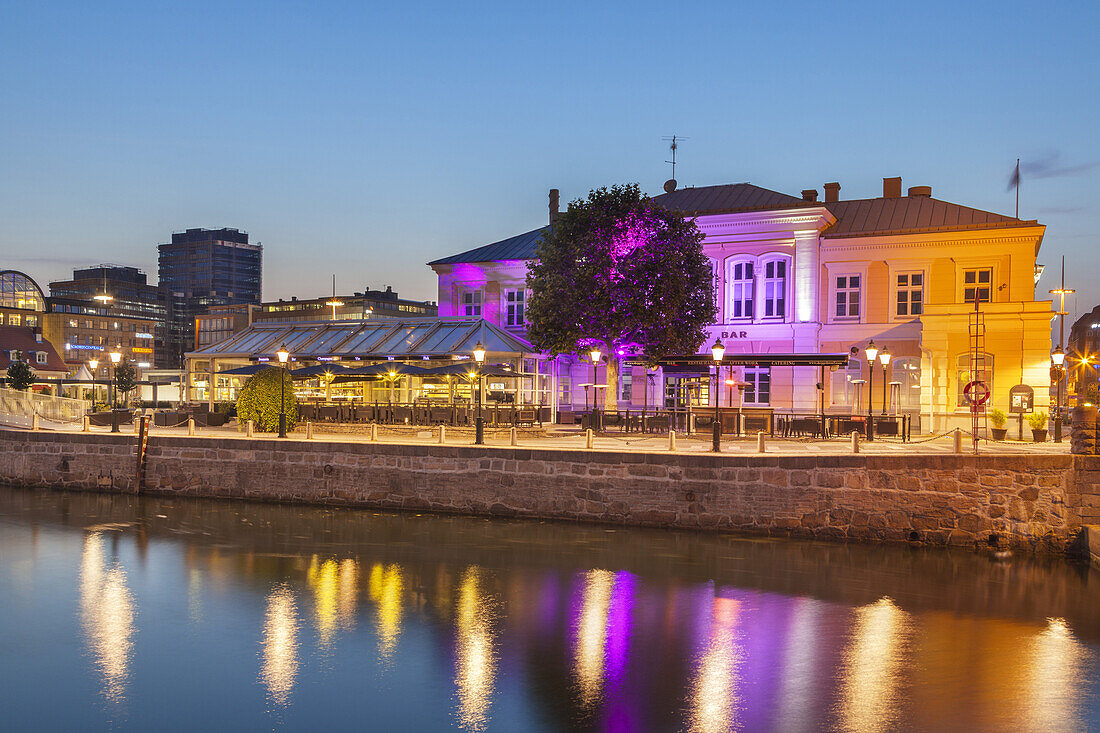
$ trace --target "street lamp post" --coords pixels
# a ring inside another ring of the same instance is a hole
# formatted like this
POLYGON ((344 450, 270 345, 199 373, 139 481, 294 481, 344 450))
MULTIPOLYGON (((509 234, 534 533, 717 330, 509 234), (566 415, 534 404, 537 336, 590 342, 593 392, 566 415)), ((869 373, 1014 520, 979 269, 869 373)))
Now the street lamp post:
POLYGON ((887 406, 888 398, 887 393, 888 381, 887 368, 891 359, 891 355, 887 347, 884 347, 878 356, 883 368, 883 401, 881 413, 884 417, 887 413, 887 406))
POLYGON ((868 408, 866 432, 867 440, 874 441, 873 408, 873 380, 874 364, 879 351, 872 338, 865 349, 865 352, 869 367, 868 370, 868 408))
POLYGON ((285 383, 287 364, 290 356, 284 342, 276 353, 280 366, 280 402, 279 425, 279 431, 278 438, 287 438, 287 425, 285 407, 285 383))
MULTIPOLYGON (((110 391, 109 400, 111 407, 112 420, 111 421, 112 427, 111 432, 116 433, 120 432, 117 409, 115 402, 115 381, 116 374, 111 374, 109 382, 110 391)), ((116 370, 122 356, 120 344, 115 347, 109 354, 109 357, 116 370)))
POLYGON ((99 363, 98 359, 93 358, 89 360, 88 364, 92 375, 92 395, 93 411, 94 413, 94 408, 96 396, 96 374, 99 363))
POLYGON ((484 425, 482 411, 483 390, 482 387, 482 367, 486 354, 486 350, 480 340, 476 345, 473 351, 473 355, 477 366, 477 409, 475 421, 475 445, 480 445, 484 444, 484 425))
POLYGON ((597 386, 598 364, 601 357, 601 352, 598 347, 593 347, 590 351, 590 356, 593 367, 593 396, 592 419, 592 426, 594 430, 598 432, 602 427, 602 423, 598 406, 598 390, 597 386))
POLYGON ((1062 394, 1062 386, 1065 373, 1064 367, 1065 353, 1061 346, 1057 346, 1051 354, 1052 369, 1051 367, 1051 377, 1056 381, 1056 400, 1053 424, 1054 431, 1053 438, 1054 442, 1058 443, 1062 442, 1062 418, 1061 414, 1062 394))
POLYGON ((718 453, 721 449, 721 436, 722 430, 720 410, 720 392, 719 373, 725 349, 720 339, 716 338, 715 343, 711 346, 712 355, 715 365, 715 418, 712 429, 712 451, 718 453))

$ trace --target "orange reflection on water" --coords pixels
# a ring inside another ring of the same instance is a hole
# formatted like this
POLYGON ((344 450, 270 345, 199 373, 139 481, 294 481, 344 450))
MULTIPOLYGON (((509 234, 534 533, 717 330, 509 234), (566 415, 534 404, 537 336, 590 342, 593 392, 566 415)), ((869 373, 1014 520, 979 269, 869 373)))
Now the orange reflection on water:
POLYGON ((307 582, 314 594, 314 611, 320 646, 325 647, 330 645, 337 627, 337 585, 338 567, 334 559, 329 559, 320 564, 316 555, 311 558, 310 568, 307 573, 307 582))
POLYGON ((125 571, 115 562, 106 562, 104 550, 104 535, 100 532, 93 532, 86 536, 83 546, 80 577, 80 603, 82 624, 87 643, 102 678, 102 695, 112 703, 124 702, 133 648, 135 603, 127 587, 125 571))
POLYGON ((383 662, 390 662, 400 636, 403 615, 402 596, 404 582, 400 566, 393 564, 383 567, 380 563, 372 566, 368 581, 368 590, 370 598, 377 606, 376 629, 379 646, 379 654, 383 662))
POLYGON ((577 629, 574 670, 580 692, 581 703, 585 706, 592 706, 601 698, 605 665, 608 618, 614 582, 614 574, 605 570, 590 570, 585 575, 582 603, 577 629))
POLYGON ((741 727, 736 718, 738 703, 738 668, 742 655, 736 641, 736 628, 740 613, 740 602, 734 599, 715 598, 713 602, 711 626, 707 647, 699 661, 691 686, 690 717, 688 727, 690 731, 704 732, 736 730, 741 727))
POLYGON ((263 632, 263 647, 260 677, 272 701, 281 706, 287 704, 297 676, 298 668, 298 633, 299 623, 296 603, 290 590, 284 585, 279 585, 272 590, 267 599, 267 607, 263 632))
POLYGON ((464 573, 460 587, 456 618, 456 668, 455 681, 458 697, 458 723, 461 728, 471 731, 484 731, 489 721, 489 711, 493 695, 496 671, 496 656, 494 648, 494 621, 496 614, 496 604, 493 597, 484 592, 481 578, 483 571, 476 566, 471 566, 464 573))
POLYGON ((891 599, 884 597, 876 603, 857 608, 852 640, 844 653, 841 679, 839 721, 842 730, 864 733, 894 729, 899 719, 900 678, 905 657, 905 646, 910 627, 908 615, 897 607, 891 599))
POLYGON ((1022 708, 1022 729, 1049 732, 1086 730, 1082 716, 1082 707, 1088 692, 1088 680, 1085 673, 1092 654, 1072 633, 1063 619, 1048 619, 1048 626, 1032 639, 1027 653, 1029 676, 1022 708))

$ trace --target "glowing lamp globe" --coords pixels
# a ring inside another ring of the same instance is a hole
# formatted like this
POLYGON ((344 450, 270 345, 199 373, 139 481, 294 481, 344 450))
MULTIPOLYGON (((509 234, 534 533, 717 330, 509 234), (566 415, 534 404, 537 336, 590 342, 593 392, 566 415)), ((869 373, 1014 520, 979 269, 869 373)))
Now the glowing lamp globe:
POLYGON ((866 357, 868 361, 873 363, 875 361, 879 351, 875 345, 872 339, 868 344, 865 350, 866 357))
POLYGON ((486 350, 483 344, 479 341, 476 345, 473 351, 474 358, 476 362, 480 364, 484 361, 486 354, 486 350))
POLYGON ((285 344, 282 344, 279 349, 276 353, 278 360, 282 364, 286 364, 289 358, 290 354, 286 348, 285 344))
POLYGON ((118 364, 120 361, 122 356, 121 349, 121 345, 117 345, 109 354, 110 359, 113 364, 118 364))
POLYGON ((712 356, 715 362, 721 362, 724 356, 725 350, 724 346, 720 340, 721 339, 716 339, 715 343, 711 346, 712 356))
POLYGON ((888 347, 884 347, 878 356, 880 360, 884 367, 890 363, 891 357, 888 347))

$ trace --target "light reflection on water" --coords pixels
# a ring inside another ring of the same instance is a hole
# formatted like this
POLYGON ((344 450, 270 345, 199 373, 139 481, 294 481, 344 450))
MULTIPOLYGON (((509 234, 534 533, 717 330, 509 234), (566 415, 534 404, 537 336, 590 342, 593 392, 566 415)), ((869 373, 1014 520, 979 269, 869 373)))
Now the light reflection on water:
POLYGON ((106 700, 115 704, 124 703, 133 650, 135 603, 126 583, 126 574, 117 561, 106 559, 104 532, 94 531, 85 536, 81 561, 80 584, 80 609, 86 643, 101 677, 101 693, 106 700))
POLYGON ((461 579, 455 624, 456 642, 455 683, 457 690, 459 728, 470 731, 484 731, 489 723, 496 671, 496 653, 494 649, 496 603, 493 597, 485 592, 481 569, 474 566, 466 569, 461 579))
MULTIPOLYGON (((902 729, 1070 731, 1095 729, 1100 721, 1099 629, 1088 614, 1034 613, 1052 598, 1098 599, 1086 576, 1017 560, 1010 585, 981 558, 958 556, 931 555, 669 534, 616 532, 611 540, 600 528, 499 523, 449 518, 382 516, 269 507, 239 507, 237 512, 260 512, 274 534, 242 529, 235 515, 218 535, 224 504, 207 504, 180 525, 142 528, 124 511, 110 530, 83 530, 106 521, 98 513, 117 498, 67 500, 64 517, 88 515, 69 529, 46 494, 35 520, 48 530, 29 532, 0 489, 0 554, 14 569, 0 574, 0 632, 6 639, 31 630, 53 608, 79 608, 75 657, 60 647, 32 660, 50 669, 50 693, 62 696, 77 717, 66 725, 38 725, 51 710, 21 702, 44 683, 21 673, 36 666, 15 647, 0 657, 6 720, 16 729, 195 729, 217 715, 217 729, 254 729, 265 711, 287 729, 345 729, 354 722, 377 730, 844 730, 862 733, 902 729), (312 521, 345 540, 314 543, 299 525, 312 521), (832 553, 826 583, 814 583, 819 570, 798 575, 800 566, 814 567, 823 553, 832 553), (92 680, 100 708, 82 701, 74 679, 92 680), (906 596, 906 587, 939 583, 935 592, 906 596), (1020 604, 989 600, 1019 592, 1020 604), (732 578, 727 571, 740 565, 752 571, 732 578), (17 569, 34 561, 31 578, 17 569)), ((183 514, 192 504, 174 501, 157 510, 169 518, 183 514)))
POLYGON ((299 622, 296 603, 292 593, 286 585, 280 584, 274 588, 268 596, 263 629, 262 654, 260 678, 267 689, 270 699, 278 706, 287 706, 298 675, 299 660, 299 646, 298 642, 299 622))

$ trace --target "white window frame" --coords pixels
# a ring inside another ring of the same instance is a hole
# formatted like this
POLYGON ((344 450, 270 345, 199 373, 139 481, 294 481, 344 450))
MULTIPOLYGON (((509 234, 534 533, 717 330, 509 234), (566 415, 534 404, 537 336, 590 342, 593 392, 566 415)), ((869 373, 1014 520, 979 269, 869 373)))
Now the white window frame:
POLYGON ((484 301, 483 292, 481 288, 464 288, 460 291, 459 298, 459 306, 464 317, 482 317, 484 301))
POLYGON ((619 373, 619 401, 630 404, 633 402, 633 375, 631 371, 624 369, 619 373), (628 392, 628 387, 630 391, 628 392))
POLYGON ((894 300, 893 315, 898 318, 918 318, 923 315, 925 301, 926 273, 922 270, 899 270, 892 273, 892 281, 894 285, 894 300), (899 313, 898 309, 903 304, 899 296, 903 293, 907 294, 904 301, 906 313, 899 313), (919 286, 911 284, 914 276, 921 278, 919 286), (918 300, 914 304, 913 297, 914 292, 918 294, 918 300), (902 277, 906 278, 906 284, 899 282, 902 277), (918 312, 913 312, 913 305, 918 307, 918 312))
POLYGON ((38 351, 40 352, 36 352, 36 364, 47 364, 47 356, 46 352, 38 351))
POLYGON ((769 406, 771 393, 770 367, 744 367, 741 380, 748 385, 743 392, 743 405, 748 406, 769 406), (767 383, 767 400, 759 400, 761 383, 767 383))
POLYGON ((503 325, 512 328, 520 328, 525 326, 525 320, 527 296, 527 290, 524 288, 509 288, 503 290, 501 297, 502 301, 503 325), (515 318, 517 307, 518 305, 519 319, 515 318), (518 299, 514 297, 518 295, 518 299))
POLYGON ((727 313, 726 322, 745 321, 753 321, 756 312, 755 305, 757 263, 751 259, 740 258, 728 260, 726 269, 727 295, 727 313), (740 279, 736 277, 736 270, 739 266, 742 270, 740 279), (748 278, 744 277, 746 267, 749 271, 748 278))
POLYGON ((572 384, 571 375, 565 374, 557 376, 558 382, 558 405, 573 405, 572 384))
POLYGON ((995 291, 996 273, 995 268, 991 264, 987 265, 976 265, 972 266, 964 265, 960 266, 960 300, 965 304, 973 305, 974 301, 973 294, 968 298, 967 291, 968 287, 979 289, 984 287, 988 289, 988 299, 980 300, 981 303, 992 303, 995 291), (989 272, 989 281, 986 285, 980 282, 980 276, 981 272, 989 272), (967 274, 972 272, 976 273, 975 283, 969 285, 966 281, 967 274))
POLYGON ((756 321, 786 321, 790 317, 789 298, 789 288, 792 258, 788 256, 773 256, 762 256, 759 263, 761 287, 757 290, 760 300, 759 306, 756 310, 756 321), (782 263, 784 273, 782 277, 768 276, 768 265, 782 263), (781 304, 782 313, 774 312, 780 309, 773 307, 777 304, 781 304), (767 312, 772 305, 772 313, 767 312))
POLYGON ((860 272, 848 272, 832 275, 833 292, 832 297, 832 318, 837 321, 858 321, 862 318, 864 301, 863 294, 863 285, 866 279, 860 272), (839 313, 841 295, 844 295, 844 314, 839 313), (852 295, 855 295, 855 313, 852 312, 852 295), (857 281, 857 286, 851 287, 851 281, 854 277, 857 281), (841 284, 842 278, 844 282, 843 288, 841 284))

